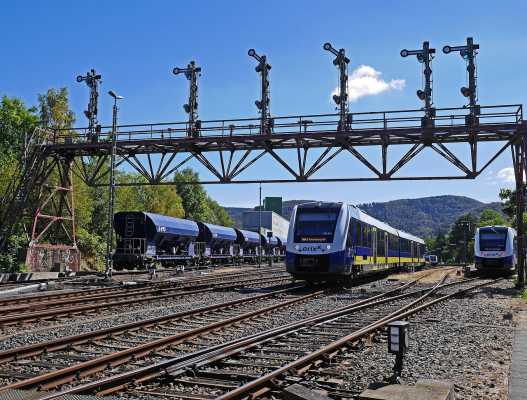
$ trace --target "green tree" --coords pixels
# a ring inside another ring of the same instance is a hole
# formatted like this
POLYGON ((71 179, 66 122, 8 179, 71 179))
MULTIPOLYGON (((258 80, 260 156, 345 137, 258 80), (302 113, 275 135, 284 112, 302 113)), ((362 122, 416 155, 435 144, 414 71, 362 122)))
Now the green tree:
POLYGON ((498 212, 494 210, 490 209, 484 209, 480 215, 478 223, 478 227, 484 226, 495 225, 508 225, 508 224, 505 218, 498 212))
POLYGON ((75 114, 69 108, 68 92, 66 88, 55 89, 51 88, 44 94, 40 94, 38 98, 41 122, 46 126, 56 129, 71 129, 75 121, 75 114))
POLYGON ((211 216, 207 201, 207 195, 202 185, 198 184, 199 179, 199 175, 190 168, 187 168, 182 171, 175 174, 174 179, 176 186, 177 192, 181 198, 185 214, 184 215, 185 218, 199 221, 209 221, 211 216))
POLYGON ((448 237, 450 247, 452 248, 452 256, 454 260, 459 263, 464 261, 465 250, 467 253, 467 262, 472 262, 474 254, 474 238, 475 230, 479 221, 477 217, 473 214, 469 213, 458 218, 452 227, 448 237))
MULTIPOLYGON (((35 108, 27 108, 20 99, 3 96, 0 103, 0 216, 4 215, 10 200, 13 196, 20 170, 26 136, 33 131, 38 122, 38 116, 35 108)), ((28 240, 24 226, 29 220, 20 219, 7 240, 7 247, 3 250, 6 252, 0 255, 0 269, 4 271, 16 271, 21 269, 23 256, 23 250, 28 240)))
POLYGON ((230 227, 234 226, 234 222, 224 208, 211 198, 207 196, 207 203, 213 217, 213 223, 224 226, 230 226, 230 227))

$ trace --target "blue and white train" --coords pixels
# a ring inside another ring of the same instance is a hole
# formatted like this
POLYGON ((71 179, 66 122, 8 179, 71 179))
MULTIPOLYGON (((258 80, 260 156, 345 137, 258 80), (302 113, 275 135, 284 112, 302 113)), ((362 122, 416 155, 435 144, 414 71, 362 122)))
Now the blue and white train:
POLYGON ((513 228, 502 226, 486 226, 477 228, 475 235, 474 246, 475 266, 478 271, 492 273, 511 273, 515 271, 517 263, 516 238, 516 232, 513 228))
POLYGON ((424 265, 425 244, 423 240, 408 233, 396 229, 366 214, 356 207, 345 203, 321 202, 313 202, 299 205, 294 208, 291 218, 286 249, 286 270, 296 278, 311 281, 347 280, 353 276, 405 266, 424 265))

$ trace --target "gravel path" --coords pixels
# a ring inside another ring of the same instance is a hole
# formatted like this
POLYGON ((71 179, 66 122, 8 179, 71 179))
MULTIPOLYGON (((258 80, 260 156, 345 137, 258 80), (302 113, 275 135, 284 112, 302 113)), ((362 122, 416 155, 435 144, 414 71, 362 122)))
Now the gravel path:
MULTIPOLYGON (((516 294, 512 280, 506 280, 489 287, 485 287, 470 295, 442 303, 429 310, 420 313, 410 319, 410 346, 404 360, 405 364, 402 378, 405 383, 413 384, 419 379, 436 379, 452 381, 455 385, 456 399, 500 400, 507 398, 508 376, 512 350, 513 328, 511 309, 516 294)), ((323 368, 315 374, 311 374, 303 384, 314 389, 325 389, 334 388, 358 394, 367 388, 368 384, 376 381, 380 382, 391 374, 395 356, 387 353, 386 337, 379 335, 368 348, 346 353, 338 364, 323 368)))

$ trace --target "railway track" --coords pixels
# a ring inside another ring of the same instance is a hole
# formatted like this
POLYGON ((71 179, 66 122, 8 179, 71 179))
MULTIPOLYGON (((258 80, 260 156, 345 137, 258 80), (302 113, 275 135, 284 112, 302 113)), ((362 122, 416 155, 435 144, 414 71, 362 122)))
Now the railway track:
MULTIPOLYGON (((251 331, 257 331, 270 324, 266 320, 274 320, 280 312, 286 321, 296 305, 311 300, 322 295, 322 291, 315 292, 291 298, 280 298, 270 304, 262 304, 263 299, 270 299, 280 293, 282 297, 286 291, 282 290, 245 299, 169 316, 115 327, 82 335, 14 349, 0 353, 0 378, 4 378, 4 383, 14 380, 21 380, 2 388, 2 390, 38 387, 42 389, 54 389, 73 381, 97 378, 107 368, 118 371, 124 368, 135 367, 172 359, 181 355, 195 352, 198 348, 220 345, 233 337, 242 337, 251 331), (75 365, 62 368, 60 363, 71 364, 72 360, 82 361, 75 365), (54 371, 45 373, 43 366, 51 367, 54 371), (38 376, 30 376, 38 372, 38 376)), ((388 297, 413 285, 414 281, 372 298, 352 303, 357 307, 379 299, 388 297)))
MULTIPOLYGON (((185 278, 180 280, 170 280, 162 282, 142 282, 135 286, 129 286, 123 287, 122 285, 102 288, 88 289, 84 289, 73 291, 54 291, 53 293, 35 294, 5 298, 0 298, 0 307, 5 307, 17 305, 46 302, 56 300, 75 300, 82 299, 89 296, 101 296, 107 294, 115 295, 137 293, 152 290, 174 287, 181 289, 188 289, 218 285, 225 283, 231 280, 239 280, 241 271, 225 273, 218 273, 213 276, 206 276, 185 278)), ((255 277, 259 277, 264 275, 285 274, 283 268, 267 268, 259 270, 251 270, 251 275, 255 277)))
POLYGON ((142 304, 147 305, 163 304, 163 302, 179 298, 183 299, 201 295, 214 291, 218 291, 249 287, 256 288, 291 283, 291 278, 284 273, 277 275, 263 275, 259 277, 218 282, 201 289, 190 290, 190 286, 170 289, 155 289, 149 293, 148 288, 144 291, 115 295, 114 294, 76 299, 78 301, 68 300, 58 300, 49 302, 25 304, 0 309, 0 332, 7 334, 13 334, 20 331, 26 331, 33 326, 42 327, 42 322, 60 325, 66 323, 85 318, 99 318, 105 314, 123 310, 130 311, 131 308, 135 309, 142 304))
MULTIPOLYGON (((69 370, 70 376, 47 376, 55 380, 38 383, 33 381, 32 385, 40 385, 44 389, 63 389, 57 392, 43 395, 42 399, 56 398, 61 395, 75 393, 106 395, 121 391, 120 396, 134 397, 200 399, 219 398, 226 399, 257 395, 277 391, 307 372, 309 368, 324 359, 336 355, 341 349, 349 347, 380 330, 389 322, 395 319, 405 318, 423 309, 433 306, 454 296, 458 292, 451 292, 440 297, 432 298, 437 292, 456 285, 465 285, 464 293, 493 282, 474 283, 473 279, 446 284, 439 282, 433 289, 422 289, 401 294, 387 293, 279 327, 218 344, 205 340, 195 340, 192 346, 169 358, 170 353, 157 353, 160 360, 149 359, 146 363, 136 359, 119 368, 110 361, 111 369, 83 375, 69 370)), ((27 388, 32 387, 19 383, 9 387, 27 388)))

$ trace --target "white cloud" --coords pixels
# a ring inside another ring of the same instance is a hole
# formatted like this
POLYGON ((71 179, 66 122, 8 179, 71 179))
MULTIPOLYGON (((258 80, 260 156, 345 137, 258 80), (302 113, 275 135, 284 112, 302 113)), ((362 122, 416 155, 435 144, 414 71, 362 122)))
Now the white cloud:
MULTIPOLYGON (((382 73, 367 65, 361 65, 352 72, 348 79, 348 91, 349 101, 353 102, 364 96, 376 95, 391 90, 402 90, 405 86, 406 82, 402 79, 393 79, 389 81, 386 81, 381 78, 382 73)), ((333 91, 332 95, 338 94, 338 88, 333 91)))
POLYGON ((496 177, 503 182, 508 183, 515 183, 515 176, 513 167, 507 167, 500 170, 496 173, 496 177))

